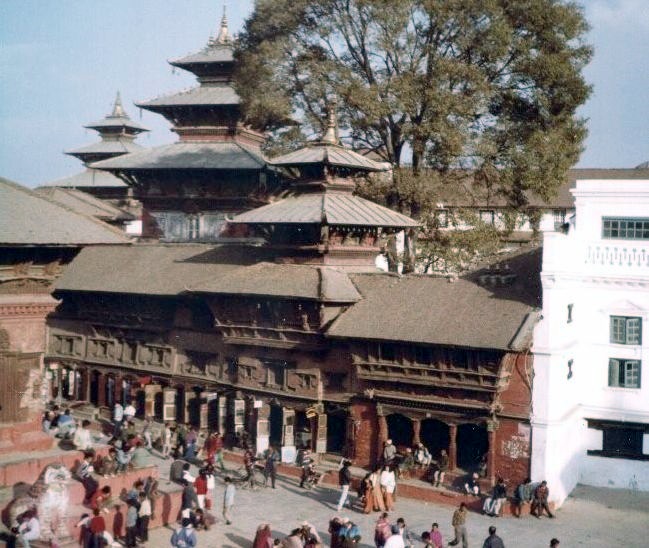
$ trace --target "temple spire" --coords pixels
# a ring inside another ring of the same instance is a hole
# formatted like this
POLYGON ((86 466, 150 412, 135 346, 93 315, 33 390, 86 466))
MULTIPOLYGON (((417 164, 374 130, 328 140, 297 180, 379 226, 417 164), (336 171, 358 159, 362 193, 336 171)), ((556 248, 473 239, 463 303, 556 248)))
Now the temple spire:
POLYGON ((113 110, 110 116, 113 117, 124 117, 128 118, 128 116, 125 112, 122 105, 121 96, 118 90, 117 93, 114 105, 113 110))
POLYGON ((228 23, 226 11, 226 7, 224 4, 223 9, 223 15, 221 20, 220 29, 216 39, 216 43, 220 44, 224 44, 230 41, 230 39, 228 27, 228 23))
POLYGON ((335 145, 339 144, 337 123, 336 106, 336 101, 332 100, 328 106, 328 116, 327 127, 326 131, 320 141, 320 142, 335 145))

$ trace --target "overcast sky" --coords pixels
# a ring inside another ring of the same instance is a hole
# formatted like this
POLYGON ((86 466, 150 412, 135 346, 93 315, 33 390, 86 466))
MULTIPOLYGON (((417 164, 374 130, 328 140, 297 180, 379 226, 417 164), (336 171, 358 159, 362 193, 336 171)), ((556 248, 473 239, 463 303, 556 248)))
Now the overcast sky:
MULTIPOLYGON (((218 0, 0 0, 0 175, 28 186, 34 186, 79 172, 83 166, 77 159, 64 155, 64 151, 97 141, 96 132, 81 127, 110 113, 117 89, 121 92, 126 111, 152 131, 137 139, 140 144, 149 147, 174 141, 175 137, 163 117, 136 108, 132 103, 195 85, 194 75, 178 70, 174 73, 165 60, 201 49, 219 26, 223 2, 218 0)), ((580 113, 589 120, 589 134, 579 167, 632 167, 649 159, 648 123, 649 119, 649 0, 583 0, 591 27, 590 41, 595 47, 595 58, 586 70, 586 78, 594 87, 593 95, 580 113)), ((227 0, 230 31, 237 31, 252 8, 253 0, 227 0)))

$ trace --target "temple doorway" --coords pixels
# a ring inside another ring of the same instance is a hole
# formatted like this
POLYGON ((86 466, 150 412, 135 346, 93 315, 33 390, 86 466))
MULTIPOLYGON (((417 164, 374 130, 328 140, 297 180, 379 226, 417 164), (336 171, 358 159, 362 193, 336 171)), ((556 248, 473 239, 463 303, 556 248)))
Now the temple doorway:
POLYGON ((99 404, 99 381, 101 373, 97 371, 92 371, 90 378, 90 401, 93 405, 98 406, 99 404))
POLYGON ((412 421, 407 417, 401 414, 396 413, 387 416, 388 436, 392 441, 394 445, 398 447, 402 446, 407 447, 412 447, 413 433, 412 421))
POLYGON ((445 423, 436 419, 426 419, 421 422, 420 436, 420 440, 429 451, 433 458, 437 458, 442 450, 443 449, 448 451, 450 441, 449 432, 449 426, 445 423))
POLYGON ((200 427, 201 419, 201 401, 200 394, 202 390, 200 387, 194 387, 186 393, 187 400, 187 415, 188 413, 187 422, 193 426, 200 427))
POLYGON ((342 454, 345 447, 347 436, 347 429, 348 413, 342 409, 337 411, 327 413, 327 452, 329 453, 342 454))
POLYGON ((482 424, 463 424, 458 426, 457 433, 457 466, 465 470, 470 470, 477 469, 483 455, 487 453, 489 448, 488 435, 486 425, 482 424))
POLYGON ((280 447, 282 443, 283 425, 283 415, 282 406, 277 404, 270 404, 270 420, 269 418, 270 425, 269 442, 271 446, 280 447))

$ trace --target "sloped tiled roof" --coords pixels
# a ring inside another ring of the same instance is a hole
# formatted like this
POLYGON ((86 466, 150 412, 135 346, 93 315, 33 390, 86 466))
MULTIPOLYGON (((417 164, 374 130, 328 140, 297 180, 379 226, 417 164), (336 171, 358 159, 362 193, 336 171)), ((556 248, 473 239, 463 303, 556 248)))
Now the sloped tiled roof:
POLYGON ((162 96, 136 104, 140 107, 149 110, 156 110, 160 107, 194 105, 237 105, 241 102, 237 92, 229 85, 224 83, 209 85, 205 84, 185 91, 162 96))
POLYGON ((182 57, 171 59, 167 62, 172 65, 182 68, 186 66, 198 64, 216 63, 233 62, 233 50, 231 45, 223 44, 210 44, 202 50, 182 57))
POLYGON ((135 216, 87 193, 80 190, 49 186, 51 187, 41 187, 34 190, 37 194, 51 201, 67 207, 79 213, 106 221, 133 220, 135 216))
POLYGON ((540 285, 541 249, 519 253, 507 262, 518 276, 512 285, 501 287, 484 287, 478 283, 479 272, 452 282, 444 278, 425 276, 406 276, 366 274, 350 275, 363 298, 335 320, 326 334, 331 337, 352 338, 382 341, 404 341, 414 343, 477 348, 492 348, 504 350, 523 350, 531 344, 531 332, 537 318, 541 292, 540 285))
POLYGON ((144 148, 130 139, 118 139, 116 140, 105 140, 87 145, 76 149, 65 151, 65 154, 71 155, 100 154, 114 154, 114 155, 130 153, 139 151, 144 148))
POLYGON ((92 168, 111 170, 131 169, 135 170, 140 169, 154 170, 159 169, 190 169, 257 170, 265 167, 266 162, 260 151, 235 142, 179 142, 162 146, 93 163, 92 168))
POLYGON ((74 175, 43 184, 42 186, 52 187, 73 188, 110 188, 129 187, 123 180, 108 172, 89 168, 81 172, 74 175))
POLYGON ((344 147, 339 145, 315 142, 293 152, 277 157, 272 160, 272 164, 276 166, 294 166, 316 164, 320 164, 332 166, 356 168, 367 171, 386 171, 389 167, 384 163, 374 161, 369 158, 344 147))
POLYGON ((8 180, 0 178, 0 244, 11 245, 64 245, 73 246, 93 244, 124 244, 131 241, 119 230, 93 218, 81 214, 57 203, 51 201, 28 189, 8 180))
POLYGON ((330 267, 323 267, 303 265, 291 265, 263 262, 252 266, 247 266, 232 272, 221 278, 210 280, 189 288, 190 290, 203 293, 253 295, 277 297, 290 297, 329 302, 338 302, 349 303, 358 301, 361 297, 346 273, 330 267))
POLYGON ((392 227, 403 227, 418 226, 417 222, 410 218, 395 211, 347 192, 328 191, 298 194, 238 215, 233 219, 233 223, 256 224, 297 223, 301 224, 320 223, 325 219, 329 225, 357 225, 392 227))

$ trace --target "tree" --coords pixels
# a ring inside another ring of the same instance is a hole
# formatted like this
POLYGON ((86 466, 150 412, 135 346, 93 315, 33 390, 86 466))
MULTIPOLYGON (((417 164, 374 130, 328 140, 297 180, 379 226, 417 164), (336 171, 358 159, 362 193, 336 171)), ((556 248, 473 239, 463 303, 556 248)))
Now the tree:
MULTIPOLYGON (((342 134, 357 147, 369 148, 399 167, 411 153, 414 173, 427 166, 444 175, 459 170, 472 173, 477 184, 501 195, 515 208, 524 208, 530 190, 549 200, 570 166, 577 160, 586 131, 583 122, 575 113, 591 91, 580 73, 591 57, 591 48, 583 42, 588 27, 579 5, 565 0, 258 0, 237 45, 238 70, 236 84, 248 122, 261 130, 281 130, 290 118, 298 118, 305 133, 321 132, 328 97, 339 98, 342 134)), ((395 186, 396 202, 406 204, 401 187, 395 186)), ((421 204, 409 203, 410 207, 421 208, 421 204)))

